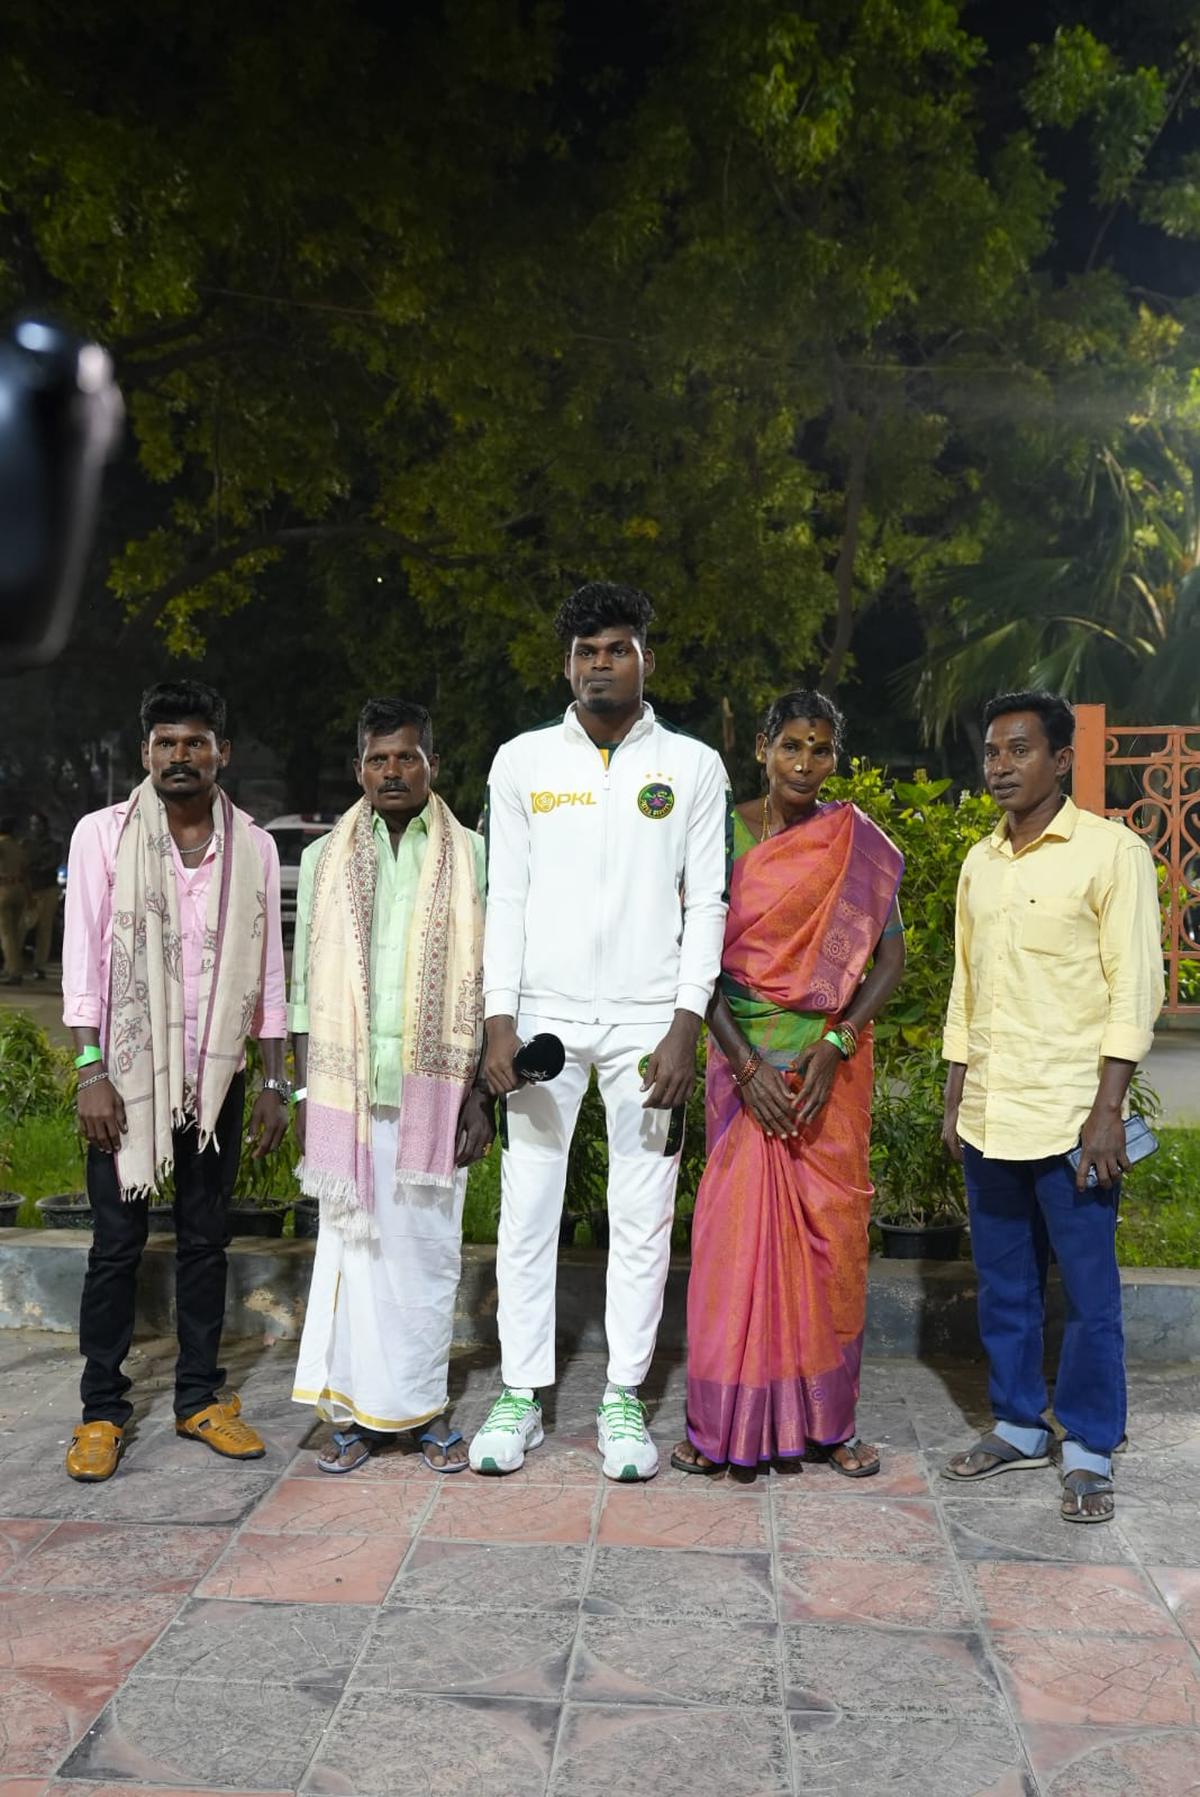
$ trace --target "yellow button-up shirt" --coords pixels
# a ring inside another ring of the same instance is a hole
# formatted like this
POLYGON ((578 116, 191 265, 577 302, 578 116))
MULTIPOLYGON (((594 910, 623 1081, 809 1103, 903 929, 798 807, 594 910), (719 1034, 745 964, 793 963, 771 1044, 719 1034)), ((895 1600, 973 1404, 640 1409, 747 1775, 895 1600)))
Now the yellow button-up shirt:
MULTIPOLYGON (((377 870, 371 941, 370 1039, 371 1051, 371 1101, 382 1106, 399 1106, 402 1081, 401 1060, 405 1031, 403 1000, 408 941, 420 872, 428 844, 428 823, 424 810, 409 821, 394 853, 386 824, 376 812, 371 820, 376 846, 377 870)), ((309 921, 316 866, 327 839, 319 838, 302 853, 298 878, 296 923, 294 934, 289 1026, 294 1035, 309 1033, 307 988, 309 921)), ((483 838, 470 831, 475 852, 476 878, 481 896, 486 890, 485 855, 483 838)))
POLYGON ((992 1159, 1027 1161, 1070 1151, 1094 1102, 1104 1058, 1138 1062, 1147 1054, 1165 993, 1155 866, 1146 845, 1130 828, 1079 809, 1068 798, 1043 834, 1014 854, 1004 818, 992 834, 969 850, 961 871, 957 896, 955 970, 943 1044, 945 1060, 967 1065, 957 1131, 963 1139, 992 1159))

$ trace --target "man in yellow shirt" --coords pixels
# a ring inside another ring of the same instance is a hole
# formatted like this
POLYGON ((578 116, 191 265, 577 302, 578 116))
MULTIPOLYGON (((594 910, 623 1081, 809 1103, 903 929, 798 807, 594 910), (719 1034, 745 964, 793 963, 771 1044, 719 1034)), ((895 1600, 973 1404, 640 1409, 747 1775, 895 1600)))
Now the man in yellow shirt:
POLYGON ((1126 1430, 1123 1337, 1115 1232, 1120 1177, 1127 1166, 1123 1117, 1128 1084, 1151 1042, 1163 995, 1160 919, 1154 863, 1144 842, 1125 826, 1079 810, 1061 789, 1072 763, 1074 716, 1065 699, 1042 691, 998 696, 985 709, 984 782, 1005 815, 992 835, 967 853, 958 887, 954 977, 942 1051, 949 1064, 942 1139, 964 1168, 977 1273, 980 1334, 989 1359, 995 1429, 947 1464, 945 1477, 964 1482, 1048 1464, 1043 1346, 1045 1282, 1051 1247, 1059 1265, 1068 1307, 1053 1403, 1064 1439, 1062 1515, 1068 1522, 1104 1522, 1114 1514, 1111 1456, 1126 1430), (1065 1157, 1081 1144, 1078 1173, 1065 1157))

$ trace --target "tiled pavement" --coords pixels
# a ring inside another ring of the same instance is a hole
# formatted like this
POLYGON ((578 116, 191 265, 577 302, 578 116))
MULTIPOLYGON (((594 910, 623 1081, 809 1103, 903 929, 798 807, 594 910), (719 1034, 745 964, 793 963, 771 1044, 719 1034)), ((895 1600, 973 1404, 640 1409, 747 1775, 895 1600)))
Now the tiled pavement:
MULTIPOLYGON (((552 1432, 521 1473, 505 1481, 433 1477, 412 1454, 391 1453, 344 1480, 314 1474, 309 1418, 289 1403, 292 1349, 238 1344, 229 1371, 271 1447, 266 1461, 232 1467, 170 1430, 169 1347, 144 1345, 134 1366, 144 1415, 120 1474, 105 1487, 72 1486, 61 1471, 78 1369, 63 1337, 0 1337, 0 1797, 102 1797, 213 1792, 595 1797, 805 1793, 942 1797, 1175 1797, 1200 1790, 1200 1375, 1187 1368, 1133 1376, 1130 1452, 1121 1463, 1118 1525, 1088 1529, 1059 1523, 1054 1473, 1010 1475, 963 1492, 936 1477, 942 1457, 983 1422, 980 1368, 881 1361, 866 1374, 862 1429, 885 1448, 884 1474, 854 1483, 818 1466, 745 1484, 664 1473, 648 1487, 605 1486, 590 1442, 601 1364, 573 1359, 547 1412, 552 1432)), ((495 1366, 483 1357, 456 1362, 459 1424, 469 1430, 495 1391, 495 1366)), ((652 1376, 655 1433, 665 1450, 682 1431, 683 1372, 667 1365, 652 1376)))

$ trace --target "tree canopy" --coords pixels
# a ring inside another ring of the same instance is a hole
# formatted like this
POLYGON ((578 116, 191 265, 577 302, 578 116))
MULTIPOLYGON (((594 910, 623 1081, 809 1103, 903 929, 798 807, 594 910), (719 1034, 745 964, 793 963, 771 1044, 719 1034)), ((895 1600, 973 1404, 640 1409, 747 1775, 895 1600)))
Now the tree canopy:
POLYGON ((852 696, 898 608, 913 614, 927 648, 894 693, 935 733, 958 724, 985 690, 1042 672, 1082 697, 1150 703, 1163 665, 1193 668, 1175 703, 1197 704, 1194 469, 1200 160, 1195 124, 1197 39, 1183 8, 1037 7, 1020 42, 1009 10, 946 0, 668 0, 654 9, 571 0, 278 1, 15 3, 6 8, 0 69, 0 292, 6 307, 48 305, 112 346, 130 407, 130 448, 114 489, 83 635, 143 668, 155 655, 200 658, 240 694, 242 716, 282 746, 299 796, 368 689, 401 688, 433 704, 460 798, 476 792, 494 743, 547 709, 558 663, 549 622, 564 591, 585 577, 633 579, 654 596, 663 706, 719 741, 724 717, 748 750, 752 714, 779 685, 816 677, 852 696))

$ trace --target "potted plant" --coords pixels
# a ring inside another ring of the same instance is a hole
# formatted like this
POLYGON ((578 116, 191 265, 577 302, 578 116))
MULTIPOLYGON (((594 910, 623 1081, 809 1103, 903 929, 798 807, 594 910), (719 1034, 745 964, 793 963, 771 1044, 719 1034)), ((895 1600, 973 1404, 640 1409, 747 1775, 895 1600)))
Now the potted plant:
POLYGON ((894 1058, 889 1076, 876 1083, 872 1125, 871 1170, 876 1189, 871 1216, 879 1228, 885 1258, 958 1259, 966 1213, 961 1167, 948 1156, 941 1141, 945 1068, 936 1049, 927 1048, 894 1058))
POLYGON ((256 1040, 247 1043, 245 1094, 242 1128, 243 1148, 229 1203, 230 1230, 234 1236, 280 1237, 288 1211, 296 1207, 295 1234, 316 1234, 315 1201, 302 1201, 295 1170, 300 1151, 290 1124, 279 1147, 261 1158, 255 1160, 244 1143, 263 1071, 261 1051, 256 1040), (314 1210, 312 1231, 300 1228, 299 1204, 312 1203, 314 1210))

